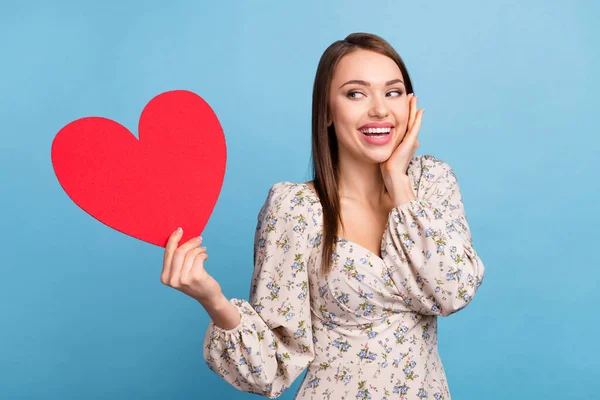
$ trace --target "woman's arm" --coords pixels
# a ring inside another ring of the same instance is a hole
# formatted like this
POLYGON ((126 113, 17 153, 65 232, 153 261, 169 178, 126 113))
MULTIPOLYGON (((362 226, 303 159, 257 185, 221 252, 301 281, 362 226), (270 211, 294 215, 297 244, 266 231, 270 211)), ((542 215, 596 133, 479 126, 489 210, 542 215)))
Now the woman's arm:
POLYGON ((447 316, 465 307, 472 299, 483 279, 485 266, 474 249, 457 179, 451 167, 446 163, 431 156, 421 156, 421 174, 416 181, 415 188, 417 192, 416 198, 407 202, 403 201, 390 212, 382 246, 382 256, 390 269, 390 276, 397 286, 399 293, 408 309, 424 314, 447 316))
POLYGON ((217 318, 211 321, 205 336, 204 358, 210 368, 228 382, 240 390, 273 398, 278 396, 290 386, 314 358, 311 323, 310 299, 308 293, 308 277, 307 262, 310 250, 310 228, 306 225, 312 222, 312 217, 307 214, 307 208, 290 187, 280 183, 273 187, 265 204, 261 210, 255 238, 254 260, 255 264, 249 301, 238 299, 232 299, 228 301, 235 311, 222 298, 216 301, 211 311, 215 311, 217 318), (236 324, 235 312, 240 321, 236 324))
POLYGON ((207 312, 214 324, 218 327, 226 330, 230 330, 238 326, 241 320, 240 313, 237 307, 236 307, 222 294, 214 299, 205 302, 201 302, 202 305, 207 312))

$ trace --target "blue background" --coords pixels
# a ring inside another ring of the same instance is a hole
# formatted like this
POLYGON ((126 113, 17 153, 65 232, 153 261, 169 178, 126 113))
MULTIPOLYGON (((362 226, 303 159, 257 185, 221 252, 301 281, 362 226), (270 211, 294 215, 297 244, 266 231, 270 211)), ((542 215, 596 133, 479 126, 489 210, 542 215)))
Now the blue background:
MULTIPOLYGON (((228 297, 247 298, 252 268, 252 243, 257 214, 273 182, 309 180, 311 92, 318 59, 329 44, 357 30, 380 34, 394 46, 408 65, 420 106, 426 109, 417 154, 432 154, 449 163, 458 175, 476 248, 487 267, 484 283, 470 307, 439 322, 440 351, 454 399, 593 399, 600 388, 598 325, 598 242, 600 191, 598 172, 600 142, 598 138, 600 6, 593 1, 399 2, 332 1, 328 2, 222 2, 205 5, 193 1, 97 2, 1 2, 0 11, 1 228, 0 288, 0 399, 156 399, 254 398, 227 385, 207 368, 202 357, 202 342, 209 318, 197 302, 160 283, 163 249, 121 234, 95 220, 71 202, 57 181, 50 160, 51 141, 61 127, 78 118, 97 114, 118 121, 136 133, 139 112, 152 97, 167 90, 186 89, 202 95, 216 111, 227 137, 228 165, 221 197, 203 234, 211 259, 206 264, 228 297)), ((300 380, 281 397, 291 400, 300 380)))

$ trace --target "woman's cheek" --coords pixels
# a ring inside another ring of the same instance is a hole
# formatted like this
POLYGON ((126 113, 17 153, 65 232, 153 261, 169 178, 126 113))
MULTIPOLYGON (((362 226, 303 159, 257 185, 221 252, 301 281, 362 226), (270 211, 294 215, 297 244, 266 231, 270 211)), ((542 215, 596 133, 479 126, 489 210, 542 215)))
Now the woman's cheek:
POLYGON ((396 121, 399 121, 398 127, 401 134, 403 134, 407 132, 408 124, 408 114, 404 114, 399 115, 396 117, 396 121))

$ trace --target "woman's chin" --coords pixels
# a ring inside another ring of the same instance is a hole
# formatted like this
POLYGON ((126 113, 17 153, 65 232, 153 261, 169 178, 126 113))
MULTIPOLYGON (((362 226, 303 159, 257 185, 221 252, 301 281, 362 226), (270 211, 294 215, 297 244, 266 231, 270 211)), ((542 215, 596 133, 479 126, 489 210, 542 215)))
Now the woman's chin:
POLYGON ((384 162, 388 160, 392 153, 391 149, 380 148, 375 150, 365 149, 362 156, 365 161, 371 164, 379 164, 384 162))

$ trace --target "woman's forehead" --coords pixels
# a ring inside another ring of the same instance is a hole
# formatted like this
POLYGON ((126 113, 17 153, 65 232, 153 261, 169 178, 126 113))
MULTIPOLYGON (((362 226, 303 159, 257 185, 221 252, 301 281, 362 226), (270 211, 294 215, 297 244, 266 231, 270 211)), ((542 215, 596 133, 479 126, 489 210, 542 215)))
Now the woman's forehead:
POLYGON ((363 50, 356 50, 342 57, 338 63, 334 72, 333 81, 337 82, 351 80, 362 80, 370 83, 374 85, 383 85, 388 81, 392 79, 402 79, 402 74, 397 64, 390 58, 382 54, 373 51, 363 50))

